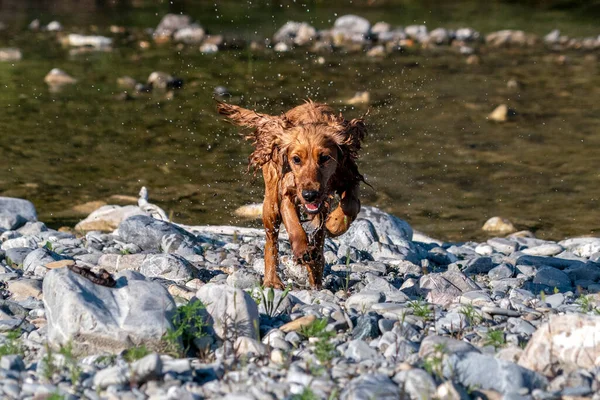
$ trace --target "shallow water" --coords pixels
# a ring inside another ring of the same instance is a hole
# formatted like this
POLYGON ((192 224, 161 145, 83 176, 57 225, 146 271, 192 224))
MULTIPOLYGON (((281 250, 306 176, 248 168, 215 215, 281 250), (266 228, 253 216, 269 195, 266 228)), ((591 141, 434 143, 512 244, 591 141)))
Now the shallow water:
MULTIPOLYGON (((320 1, 286 8, 287 2, 235 7, 235 2, 221 2, 216 12, 212 4, 180 3, 150 6, 143 2, 132 12, 117 8, 98 7, 96 2, 82 3, 75 19, 67 6, 41 10, 26 2, 2 2, 0 17, 10 28, 0 34, 0 47, 15 46, 23 50, 23 60, 13 64, 0 62, 0 108, 0 195, 24 197, 34 201, 42 219, 54 226, 73 225, 82 217, 70 209, 89 200, 107 200, 112 194, 136 195, 142 185, 149 187, 151 200, 172 212, 174 220, 194 224, 248 224, 232 215, 237 206, 262 200, 262 178, 246 174, 246 158, 251 148, 239 138, 236 128, 221 121, 214 111, 213 88, 222 84, 233 93, 230 101, 265 112, 280 113, 307 98, 330 103, 350 117, 363 115, 367 108, 344 106, 342 101, 363 90, 370 91, 369 135, 359 166, 375 189, 363 188, 364 203, 375 205, 406 219, 417 229, 444 239, 482 238, 481 226, 490 216, 501 215, 542 237, 557 239, 600 232, 598 204, 600 189, 595 151, 600 142, 600 77, 597 55, 581 52, 553 53, 542 49, 484 50, 481 65, 467 65, 464 57, 448 49, 400 52, 379 60, 360 54, 308 54, 302 48, 287 54, 230 50, 204 56, 194 48, 176 49, 174 45, 155 46, 144 52, 133 42, 119 39, 113 52, 70 56, 52 34, 27 32, 24 27, 37 16, 45 23, 56 17, 71 31, 89 32, 93 23, 103 35, 112 23, 135 27, 154 26, 169 9, 183 9, 215 33, 232 32, 247 39, 270 35, 288 19, 311 21, 316 27, 326 27, 349 9, 336 2, 325 7, 320 1), (127 74, 143 82, 156 69, 184 78, 185 86, 169 101, 159 94, 143 96, 131 101, 118 101, 116 79, 127 74), (78 84, 59 93, 50 93, 42 78, 54 67, 62 68, 79 80, 78 84), (514 120, 503 124, 487 122, 486 115, 503 102, 519 113, 514 120), (507 81, 517 79, 520 89, 508 89, 507 81), (566 55, 566 63, 556 62, 559 55, 566 55), (315 61, 324 56, 323 66, 315 61)), ((373 22, 381 20, 403 25, 426 21, 430 28, 470 26, 485 33, 502 28, 519 28, 543 35, 556 26, 569 36, 599 35, 598 16, 584 10, 547 10, 496 2, 483 6, 461 1, 445 7, 415 2, 384 2, 351 10, 373 22)))

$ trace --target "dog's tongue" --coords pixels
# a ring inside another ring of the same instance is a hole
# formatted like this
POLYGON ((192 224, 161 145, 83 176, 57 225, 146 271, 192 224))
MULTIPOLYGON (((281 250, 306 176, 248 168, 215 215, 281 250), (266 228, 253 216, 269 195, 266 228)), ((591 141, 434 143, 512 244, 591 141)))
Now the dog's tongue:
POLYGON ((305 208, 306 206, 307 210, 312 211, 317 211, 318 209, 318 205, 314 204, 307 203, 306 205, 305 203, 305 208))

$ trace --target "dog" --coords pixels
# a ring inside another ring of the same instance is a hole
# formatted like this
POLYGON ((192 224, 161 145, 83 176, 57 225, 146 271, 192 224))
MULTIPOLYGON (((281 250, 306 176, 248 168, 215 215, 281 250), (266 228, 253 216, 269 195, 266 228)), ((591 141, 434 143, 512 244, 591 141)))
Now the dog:
POLYGON ((356 163, 366 132, 363 118, 347 120, 340 114, 336 115, 329 106, 308 100, 305 104, 298 106, 279 116, 268 115, 224 103, 217 103, 218 112, 237 125, 255 130, 244 137, 252 142, 254 149, 249 158, 249 168, 262 169, 265 186, 265 195, 263 205, 263 222, 266 234, 264 286, 283 289, 283 284, 277 273, 278 257, 278 236, 282 221, 289 237, 295 261, 307 268, 310 286, 316 289, 321 288, 324 265, 323 249, 325 236, 335 237, 345 233, 360 211, 361 205, 358 195, 359 184, 364 181, 356 163), (309 234, 304 230, 301 219, 304 215, 312 230, 309 234))

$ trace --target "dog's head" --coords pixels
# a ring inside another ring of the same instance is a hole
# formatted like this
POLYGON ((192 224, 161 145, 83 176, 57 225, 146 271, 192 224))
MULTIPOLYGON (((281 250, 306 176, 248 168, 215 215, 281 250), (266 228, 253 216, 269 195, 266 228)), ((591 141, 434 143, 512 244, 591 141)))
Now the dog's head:
POLYGON ((297 107, 280 116, 273 116, 262 114, 236 106, 219 103, 218 112, 226 116, 237 125, 254 128, 254 132, 245 137, 253 142, 255 149, 249 159, 252 166, 258 169, 270 161, 278 164, 281 175, 293 173, 296 195, 308 213, 314 214, 319 212, 324 201, 331 190, 330 181, 338 170, 354 163, 366 132, 363 119, 346 120, 340 115, 335 115, 332 109, 325 105, 309 101, 305 104, 297 107))

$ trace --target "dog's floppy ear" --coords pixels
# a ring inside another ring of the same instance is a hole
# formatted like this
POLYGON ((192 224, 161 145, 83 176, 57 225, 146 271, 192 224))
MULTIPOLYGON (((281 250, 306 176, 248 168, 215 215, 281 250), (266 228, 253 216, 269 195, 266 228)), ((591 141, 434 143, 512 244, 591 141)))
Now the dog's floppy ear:
POLYGON ((245 135, 246 139, 251 141, 255 148, 254 152, 250 155, 249 160, 250 164, 255 168, 261 167, 269 161, 282 162, 282 158, 279 153, 279 145, 282 134, 287 125, 287 121, 284 117, 258 113, 252 110, 245 109, 241 107, 220 102, 217 104, 217 109, 220 114, 225 116, 236 125, 255 129, 252 133, 245 135))
POLYGON ((345 143, 348 147, 350 152, 353 156, 353 157, 357 157, 359 151, 361 147, 361 144, 364 139, 366 135, 366 129, 363 118, 354 119, 349 122, 346 128, 346 138, 345 143))

